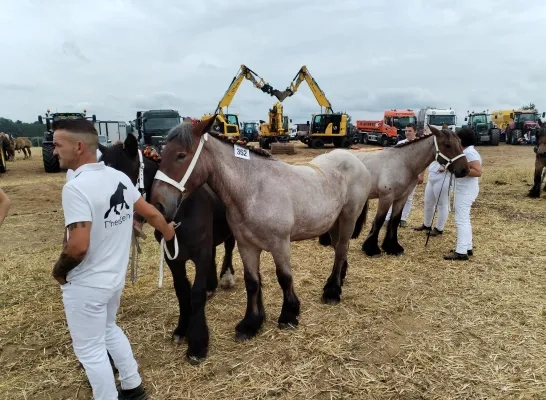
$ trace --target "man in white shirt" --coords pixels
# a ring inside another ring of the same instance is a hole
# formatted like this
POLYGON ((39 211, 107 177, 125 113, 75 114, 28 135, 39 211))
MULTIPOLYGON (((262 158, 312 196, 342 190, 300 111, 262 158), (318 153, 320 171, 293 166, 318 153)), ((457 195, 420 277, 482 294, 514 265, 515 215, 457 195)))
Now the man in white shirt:
POLYGON ((116 316, 119 305, 129 259, 134 211, 142 216, 168 240, 174 238, 174 229, 155 208, 145 201, 126 175, 97 161, 98 134, 90 120, 66 120, 53 122, 55 153, 58 157, 61 168, 73 169, 73 177, 68 177, 62 191, 62 204, 68 233, 61 254, 52 271, 53 277, 60 283, 67 322, 75 353, 86 372, 95 400, 131 399, 136 400, 147 399, 129 341, 123 332, 116 324, 116 316), (111 355, 120 377, 121 387, 118 393, 107 352, 111 355))

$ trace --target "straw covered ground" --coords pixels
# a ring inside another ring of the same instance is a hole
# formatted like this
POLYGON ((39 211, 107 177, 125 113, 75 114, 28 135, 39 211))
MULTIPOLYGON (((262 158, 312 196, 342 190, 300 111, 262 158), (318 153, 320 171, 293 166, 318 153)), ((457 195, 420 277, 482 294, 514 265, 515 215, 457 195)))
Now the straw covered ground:
MULTIPOLYGON (((399 230, 406 254, 400 257, 365 258, 360 248, 371 219, 359 239, 351 241, 348 273, 341 304, 332 307, 320 303, 321 290, 333 264, 333 251, 319 246, 316 240, 293 243, 292 256, 295 286, 302 308, 299 329, 281 332, 275 325, 283 301, 270 254, 262 254, 263 286, 267 320, 262 330, 254 340, 240 344, 234 341, 234 327, 244 314, 246 298, 239 255, 235 251, 236 287, 230 291, 219 290, 206 307, 212 340, 207 361, 194 367, 184 360, 185 344, 176 346, 169 340, 179 312, 170 273, 166 268, 163 289, 157 289, 159 248, 149 233, 140 260, 140 277, 134 287, 128 279, 119 314, 119 323, 131 340, 146 386, 153 399, 490 399, 546 399, 546 290, 544 211, 546 207, 546 192, 537 200, 524 197, 531 185, 534 154, 531 147, 501 145, 497 147, 477 147, 485 162, 481 191, 473 211, 475 256, 468 262, 447 262, 441 257, 453 248, 457 234, 451 214, 443 237, 433 238, 425 249, 425 235, 408 228, 399 230)), ((33 160, 23 160, 21 154, 0 179, 0 185, 14 202, 0 235, 0 399, 91 399, 84 371, 78 366, 66 326, 60 290, 49 274, 62 246, 63 224, 60 196, 65 174, 44 174, 39 147, 33 150, 33 160)), ((416 191, 410 226, 422 224, 424 184, 416 191)), ((304 162, 320 152, 297 143, 297 155, 278 156, 290 162, 304 162)), ((370 217, 375 214, 377 200, 371 202, 370 217)), ((223 249, 219 246, 217 260, 220 265, 223 249)))

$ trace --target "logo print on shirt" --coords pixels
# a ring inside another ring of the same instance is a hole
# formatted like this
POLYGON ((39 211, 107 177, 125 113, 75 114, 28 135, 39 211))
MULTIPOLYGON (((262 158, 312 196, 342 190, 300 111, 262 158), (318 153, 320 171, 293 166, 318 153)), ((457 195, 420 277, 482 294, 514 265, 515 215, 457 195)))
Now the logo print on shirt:
POLYGON ((129 209, 129 205, 126 202, 124 198, 123 190, 127 188, 123 183, 119 182, 117 189, 114 193, 110 198, 110 207, 104 215, 105 220, 109 215, 112 210, 119 216, 121 210, 122 212, 124 205, 126 209, 129 209), (119 205, 120 209, 119 211, 115 208, 119 205))

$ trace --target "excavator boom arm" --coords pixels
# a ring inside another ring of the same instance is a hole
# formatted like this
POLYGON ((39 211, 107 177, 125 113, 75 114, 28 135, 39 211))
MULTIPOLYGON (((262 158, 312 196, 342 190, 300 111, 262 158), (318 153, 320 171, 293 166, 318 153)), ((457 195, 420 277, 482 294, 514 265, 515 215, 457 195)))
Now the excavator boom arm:
POLYGON ((294 78, 290 85, 282 94, 283 96, 281 102, 284 98, 292 96, 298 90, 301 83, 305 80, 320 106, 325 108, 327 113, 333 113, 332 105, 327 98, 325 94, 311 75, 304 64, 294 78))
POLYGON ((229 107, 242 82, 245 78, 252 82, 255 87, 266 93, 277 97, 281 92, 275 89, 253 71, 244 65, 241 64, 240 71, 233 79, 230 85, 222 98, 218 104, 216 112, 222 113, 223 107, 229 107))

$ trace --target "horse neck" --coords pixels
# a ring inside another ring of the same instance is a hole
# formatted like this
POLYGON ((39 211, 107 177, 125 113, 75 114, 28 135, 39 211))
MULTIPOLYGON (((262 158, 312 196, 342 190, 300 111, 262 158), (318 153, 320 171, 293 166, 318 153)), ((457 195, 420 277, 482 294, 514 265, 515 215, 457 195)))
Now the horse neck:
POLYGON ((432 134, 431 136, 424 139, 421 139, 411 145, 405 146, 397 150, 401 153, 401 158, 406 166, 416 174, 421 173, 434 160, 436 155, 433 136, 432 134))
POLYGON ((273 160, 262 157, 254 153, 250 153, 250 160, 241 159, 234 156, 234 149, 232 145, 222 142, 214 137, 209 137, 208 141, 203 149, 203 153, 207 159, 208 178, 206 182, 210 187, 220 198, 227 205, 231 204, 238 206, 244 204, 248 199, 250 194, 259 187, 260 180, 269 173, 269 167, 273 160))

